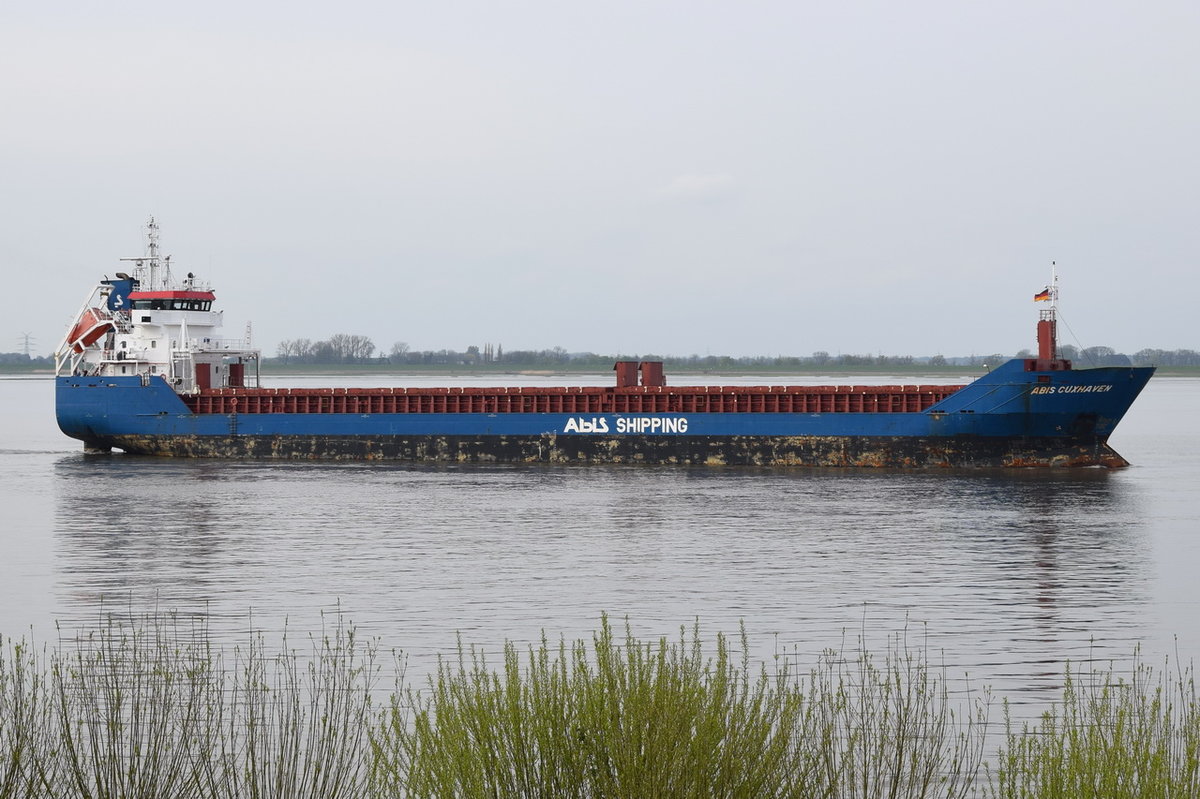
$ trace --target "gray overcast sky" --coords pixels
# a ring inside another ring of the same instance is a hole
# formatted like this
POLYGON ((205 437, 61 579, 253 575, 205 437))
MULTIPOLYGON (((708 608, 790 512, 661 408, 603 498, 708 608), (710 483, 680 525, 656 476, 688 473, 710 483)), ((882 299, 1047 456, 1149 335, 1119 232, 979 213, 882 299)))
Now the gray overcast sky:
POLYGON ((257 343, 272 355, 280 338, 367 334, 383 351, 400 339, 419 349, 502 343, 506 350, 547 347, 642 354, 1009 353, 1034 345, 1035 293, 1057 260, 1063 284, 1062 314, 1083 346, 1200 348, 1196 319, 1200 241, 1200 2, 852 2, 682 2, 4 3, 0 16, 0 258, 10 285, 1 350, 16 350, 18 333, 34 333, 40 352, 52 350, 91 282, 143 248, 142 225, 154 213, 175 265, 214 282, 231 335, 252 319, 257 343))

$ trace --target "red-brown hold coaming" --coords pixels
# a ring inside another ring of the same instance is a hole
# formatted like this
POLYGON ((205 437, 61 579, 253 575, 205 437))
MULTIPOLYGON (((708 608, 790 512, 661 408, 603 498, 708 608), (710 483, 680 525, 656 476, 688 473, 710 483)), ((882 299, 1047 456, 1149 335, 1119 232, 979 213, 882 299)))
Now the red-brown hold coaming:
POLYGON ((963 386, 925 385, 920 386, 704 386, 686 387, 644 386, 607 387, 419 388, 331 388, 309 389, 215 388, 180 397, 195 414, 315 413, 326 414, 407 413, 920 413, 961 389, 963 386))

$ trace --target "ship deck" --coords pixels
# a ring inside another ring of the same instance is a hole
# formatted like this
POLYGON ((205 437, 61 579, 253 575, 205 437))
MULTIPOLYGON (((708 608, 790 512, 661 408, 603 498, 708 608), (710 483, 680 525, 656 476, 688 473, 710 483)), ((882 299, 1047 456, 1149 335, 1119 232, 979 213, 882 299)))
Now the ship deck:
POLYGON ((920 413, 963 388, 959 385, 870 386, 714 386, 544 387, 480 388, 460 387, 416 388, 213 388, 180 397, 195 414, 362 414, 565 413, 920 413))

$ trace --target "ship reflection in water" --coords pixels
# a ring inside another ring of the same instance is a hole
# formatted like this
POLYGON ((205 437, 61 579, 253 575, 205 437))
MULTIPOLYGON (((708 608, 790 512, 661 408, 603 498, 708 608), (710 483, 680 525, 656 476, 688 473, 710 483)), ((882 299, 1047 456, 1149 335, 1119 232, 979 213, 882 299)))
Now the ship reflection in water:
POLYGON ((320 610, 339 607, 362 631, 409 653, 409 675, 425 673, 462 631, 464 640, 493 648, 504 639, 589 635, 602 611, 629 618, 637 635, 672 635, 698 617, 704 630, 734 632, 743 618, 759 659, 794 647, 803 666, 824 648, 855 644, 862 633, 876 650, 903 629, 949 669, 1018 702, 1042 703, 1056 695, 1065 661, 1130 657, 1152 573, 1137 498, 1108 470, 921 472, 613 467, 366 466, 361 464, 299 464, 69 456, 55 463, 58 584, 67 625, 95 623, 98 609, 206 611, 215 635, 241 641, 252 609, 256 626, 290 624, 316 630, 320 610))

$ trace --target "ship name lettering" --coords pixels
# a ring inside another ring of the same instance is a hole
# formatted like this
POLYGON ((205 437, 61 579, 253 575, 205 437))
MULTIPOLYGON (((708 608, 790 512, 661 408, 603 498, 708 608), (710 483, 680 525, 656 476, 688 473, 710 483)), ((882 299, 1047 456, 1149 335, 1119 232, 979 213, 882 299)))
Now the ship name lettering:
POLYGON ((1105 393, 1111 391, 1113 387, 1111 384, 1095 384, 1093 385, 1062 385, 1058 386, 1046 385, 1042 385, 1036 386, 1031 389, 1031 394, 1037 395, 1060 394, 1095 393, 1105 393))
POLYGON ((688 429, 688 421, 686 417, 630 417, 616 419, 616 432, 621 433, 686 433, 688 429))
MULTIPOLYGON (((620 417, 615 420, 615 432, 622 434, 680 434, 688 432, 688 419, 683 417, 636 416, 634 417, 620 417)), ((563 427, 563 434, 572 433, 582 434, 589 433, 607 433, 611 430, 607 417, 573 417, 568 418, 563 427)))

